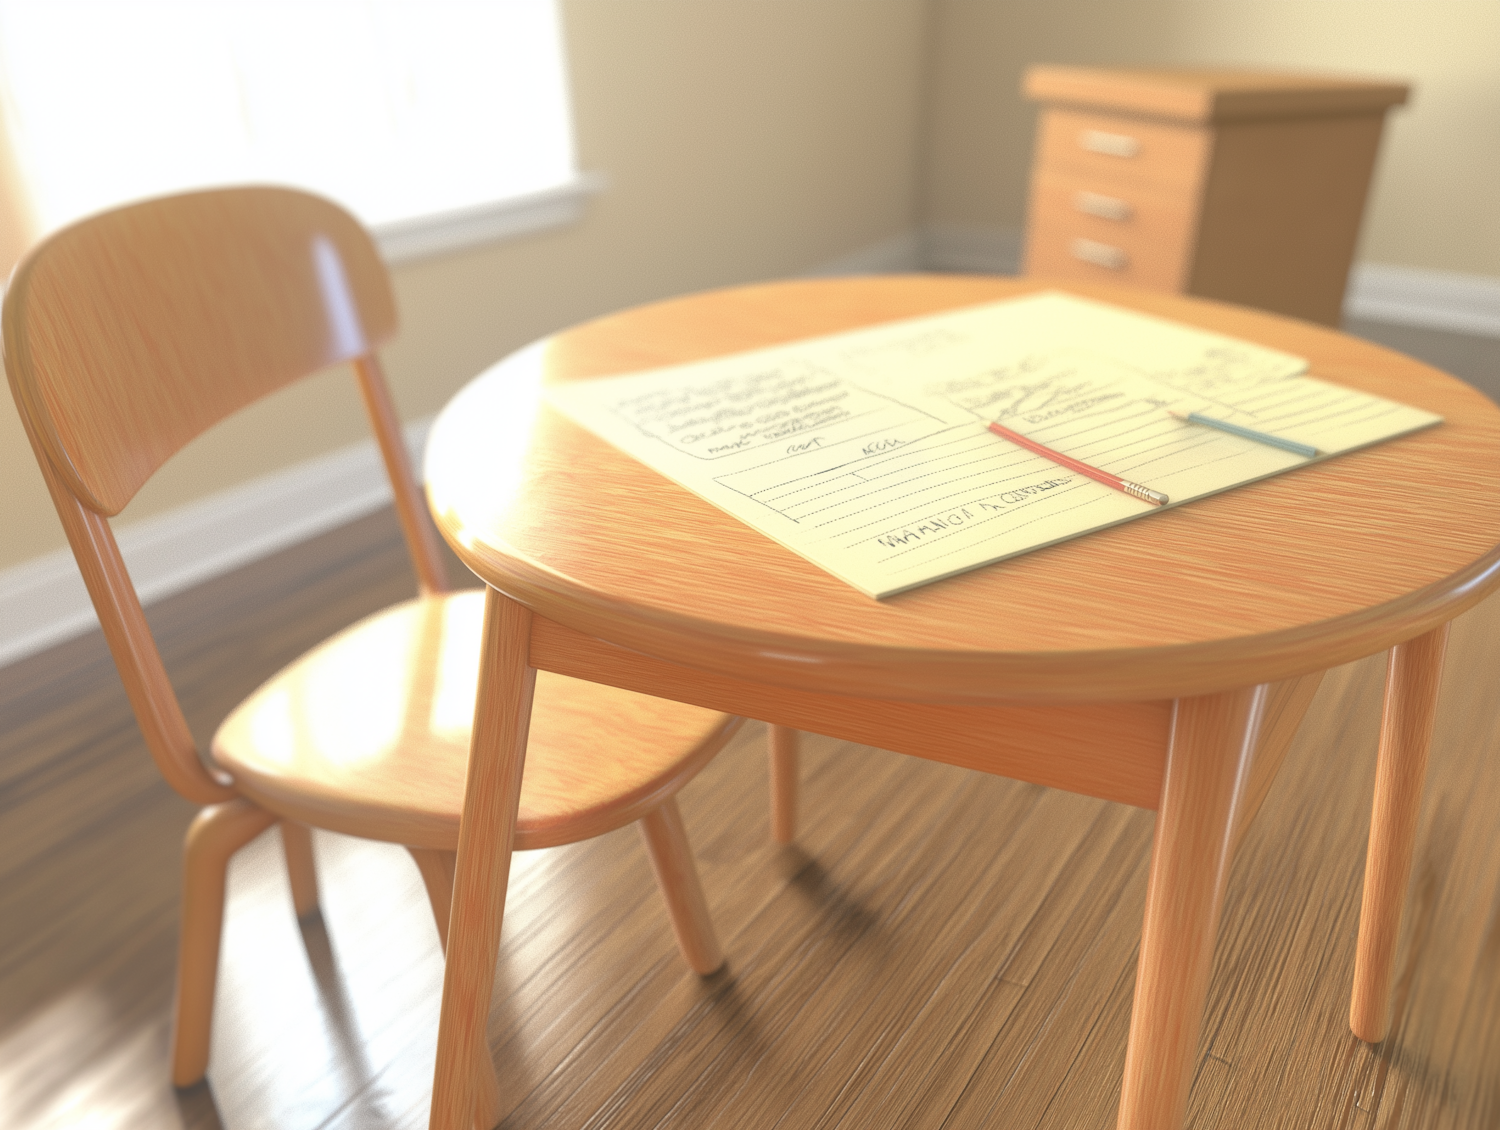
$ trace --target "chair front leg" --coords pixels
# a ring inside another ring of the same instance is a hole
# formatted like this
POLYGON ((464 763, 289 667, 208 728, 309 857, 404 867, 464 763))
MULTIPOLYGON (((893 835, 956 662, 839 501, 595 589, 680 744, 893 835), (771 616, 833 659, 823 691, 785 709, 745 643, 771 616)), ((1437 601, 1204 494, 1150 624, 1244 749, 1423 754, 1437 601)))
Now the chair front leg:
POLYGON ((1176 1130, 1181 1126, 1191 1082, 1233 844, 1255 788, 1255 760, 1271 686, 1262 686, 1176 702, 1155 834, 1117 1130, 1176 1130))
POLYGON ((202 809, 190 826, 185 837, 179 959, 172 1045, 172 1078, 174 1086, 185 1089, 203 1079, 208 1064, 214 997, 225 900, 227 864, 234 853, 276 821, 275 815, 245 799, 239 798, 202 809))
POLYGON ((1431 743, 1448 630, 1445 626, 1390 649, 1375 789, 1364 882, 1350 1018, 1351 1029, 1361 1039, 1376 1044, 1385 1038, 1389 1024, 1389 1001, 1397 945, 1431 743))

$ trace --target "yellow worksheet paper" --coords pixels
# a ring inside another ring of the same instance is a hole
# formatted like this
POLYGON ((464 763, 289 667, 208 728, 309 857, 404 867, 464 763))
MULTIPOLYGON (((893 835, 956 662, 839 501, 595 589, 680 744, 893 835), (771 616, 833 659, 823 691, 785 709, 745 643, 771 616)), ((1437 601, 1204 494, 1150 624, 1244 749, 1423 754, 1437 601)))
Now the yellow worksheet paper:
POLYGON ((1307 464, 1303 456, 1171 417, 1167 409, 1198 412, 1317 447, 1322 459, 1441 422, 1430 413, 1306 376, 1306 361, 1272 349, 1073 296, 1043 293, 670 368, 554 386, 546 394, 554 406, 607 441, 870 596, 879 598, 1151 513, 1159 509, 995 436, 986 423, 998 422, 1064 454, 1169 495, 1173 506, 1307 464))

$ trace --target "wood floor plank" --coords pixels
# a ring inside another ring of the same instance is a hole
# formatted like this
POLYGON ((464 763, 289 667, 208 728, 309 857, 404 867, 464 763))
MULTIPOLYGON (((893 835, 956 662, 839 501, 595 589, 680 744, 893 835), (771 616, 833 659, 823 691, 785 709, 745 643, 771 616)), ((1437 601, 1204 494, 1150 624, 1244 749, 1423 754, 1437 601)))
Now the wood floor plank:
POLYGON ((1138 841, 1141 824, 1125 809, 1046 790, 1032 814, 1040 828, 1019 829, 1013 854, 997 857, 999 867, 1022 873, 1019 881, 1007 890, 982 873, 964 902, 982 906, 983 914, 975 918, 981 932, 955 939, 953 962, 941 970, 941 980, 915 1016, 911 1017, 873 1073, 871 1081, 845 1111, 833 1107, 840 1126, 852 1128, 890 1117, 893 1125, 913 1124, 942 1121, 1011 1014, 996 1007, 998 1000, 1020 1001, 1036 971, 1037 955, 1055 943, 1066 913, 1090 889, 1086 877, 1112 852, 1137 849, 1140 844, 1120 841, 1131 830, 1138 841), (991 983, 1010 987, 999 995, 987 990, 991 983), (972 1016, 970 1001, 984 1002, 972 1016))
MULTIPOLYGON (((737 754, 742 767, 752 767, 763 757, 763 736, 759 728, 748 728, 735 745, 682 794, 691 842, 707 844, 698 853, 711 910, 722 938, 754 919, 790 884, 800 892, 799 876, 813 865, 803 846, 777 847, 766 834, 766 794, 764 789, 743 787, 744 768, 739 785, 719 777, 737 754), (756 828, 756 834, 711 838, 701 834, 706 827, 724 827, 737 814, 740 827, 756 828), (703 804, 693 803, 711 789, 703 804), (733 851, 726 851, 726 838, 733 842, 733 851)), ((611 1040, 618 1040, 614 1050, 603 1052, 608 1062, 591 1075, 588 1086, 571 1096, 565 1093, 578 1085, 576 1071, 549 1081, 546 1094, 532 1095, 521 1108, 531 1117, 550 1109, 560 1125, 578 1125, 597 1107, 596 1086, 614 1086, 639 1068, 648 1050, 668 1037, 677 1020, 668 1018, 665 1029, 658 1026, 668 1013, 656 1009, 655 1001, 665 985, 689 1008, 721 978, 673 984, 678 968, 671 964, 649 991, 637 992, 630 1006, 588 1035, 588 1044, 607 1049, 611 1040), (655 1026, 649 1039, 627 1030, 644 1016, 655 1026)), ((858 843, 865 836, 858 822, 845 824, 806 819, 801 839, 815 850, 836 853, 858 843)), ((859 777, 859 785, 837 799, 857 814, 864 803, 878 798, 890 775, 903 770, 903 759, 884 754, 859 777)), ((819 768, 842 744, 810 737, 804 748, 804 774, 816 787, 819 768)), ((728 973, 737 977, 756 959, 749 937, 742 933, 743 943, 729 955, 728 973)), ((816 815, 823 797, 818 787, 804 789, 805 812, 816 815)))
MULTIPOLYGON (((1076 901, 1060 898, 1052 920, 1060 924, 1044 960, 1037 966, 1020 1001, 994 1039, 961 1096, 941 1126, 979 1126, 1001 1123, 1029 1129, 1039 1120, 1076 1054, 1077 1042, 1095 1022, 1097 1010, 1120 977, 1115 946, 1125 949, 1132 930, 1138 931, 1144 905, 1146 860, 1142 852, 1114 851, 1102 860, 1089 885, 1089 897, 1076 901)), ((1094 1118, 1077 1125, 1106 1125, 1094 1118)))
POLYGON ((886 945, 857 948, 806 995, 797 1024, 774 1042, 732 1096, 726 1096, 716 1109, 689 1112, 680 1120, 686 1126, 695 1116, 727 1128, 760 1127, 781 1117, 795 1126, 831 1123, 863 1085, 862 1065, 876 1063, 885 1045, 903 1030, 942 973, 943 960, 932 956, 952 952, 980 905, 963 897, 977 885, 995 880, 994 867, 973 868, 975 851, 991 864, 1026 828, 1042 792, 1005 782, 969 778, 943 821, 951 845, 941 857, 928 852, 924 872, 898 912, 888 916, 890 936, 886 945), (901 976, 912 945, 926 952, 923 977, 901 976), (861 986, 883 984, 889 991, 862 995, 861 986), (775 1088, 757 1086, 757 1080, 773 1075, 779 1075, 775 1088), (784 1064, 795 1064, 795 1071, 787 1073, 784 1064))
MULTIPOLYGON (((991 1126, 1099 1130, 1112 1126, 1129 1015, 1153 815, 821 738, 804 742, 800 832, 791 847, 770 843, 764 731, 752 725, 682 793, 682 810, 729 966, 702 979, 682 965, 634 830, 516 858, 488 1033, 507 1101, 507 1130, 721 1127, 823 1130, 991 1126)), ((0 673, 0 1122, 20 1130, 82 1125, 117 1128, 411 1130, 425 1126, 443 965, 416 868, 400 848, 317 834, 324 914, 307 924, 293 919, 278 838, 262 837, 234 860, 209 1083, 180 1093, 168 1086, 166 1062, 181 836, 193 809, 173 796, 150 766, 101 640, 86 636, 0 673)), ((1383 672, 1379 656, 1335 671, 1326 679, 1231 873, 1187 1124, 1196 1130, 1281 1126, 1326 1130, 1496 1130, 1500 1125, 1500 601, 1461 617, 1453 632, 1402 937, 1391 1036, 1373 1049, 1348 1033, 1347 1014, 1383 672)), ((221 715, 278 666, 341 626, 408 593, 412 585, 393 518, 379 514, 149 610, 196 736, 205 741, 221 715)))
POLYGON ((671 1043, 671 1054, 652 1060, 648 1072, 631 1080, 640 1125, 702 1125, 691 1120, 702 1104, 711 1106, 720 1080, 753 1071, 762 1057, 779 1049, 778 1039, 805 1018, 811 993, 833 974, 853 950, 888 948, 895 928, 892 921, 926 877, 919 852, 893 850, 905 829, 908 839, 927 840, 959 799, 965 783, 961 773, 932 779, 926 789, 906 788, 886 800, 847 853, 808 864, 736 938, 750 938, 751 960, 740 965, 735 979, 721 990, 723 1007, 696 1015, 690 1027, 671 1043), (808 915, 808 895, 816 897, 818 912, 808 915))

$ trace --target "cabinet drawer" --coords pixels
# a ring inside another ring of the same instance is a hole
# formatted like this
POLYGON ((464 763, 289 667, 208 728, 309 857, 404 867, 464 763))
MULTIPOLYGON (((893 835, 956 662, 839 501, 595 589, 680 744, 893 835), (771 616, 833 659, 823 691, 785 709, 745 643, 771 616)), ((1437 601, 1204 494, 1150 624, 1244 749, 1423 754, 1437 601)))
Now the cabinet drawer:
POLYGON ((1130 283, 1154 289, 1175 290, 1185 285, 1197 221, 1197 199, 1181 192, 1133 184, 1104 183, 1085 176, 1038 172, 1033 182, 1027 258, 1027 273, 1057 274, 1063 265, 1055 261, 1060 254, 1074 261, 1069 268, 1080 272, 1069 277, 1100 277, 1099 268, 1130 283), (1100 248, 1115 248, 1123 254, 1115 256, 1100 248), (1045 270, 1038 256, 1045 258, 1049 265, 1045 270))
POLYGON ((1195 194, 1201 185, 1211 149, 1211 134, 1204 128, 1168 125, 1115 116, 1083 113, 1061 109, 1049 109, 1042 115, 1037 150, 1037 172, 1078 174, 1105 184, 1146 184, 1195 194))
POLYGON ((1177 291, 1184 286, 1191 261, 1196 221, 1196 200, 1175 192, 1132 185, 1104 185, 1087 177, 1039 172, 1033 182, 1025 266, 1026 274, 1078 279, 1111 280, 1152 290, 1177 291))

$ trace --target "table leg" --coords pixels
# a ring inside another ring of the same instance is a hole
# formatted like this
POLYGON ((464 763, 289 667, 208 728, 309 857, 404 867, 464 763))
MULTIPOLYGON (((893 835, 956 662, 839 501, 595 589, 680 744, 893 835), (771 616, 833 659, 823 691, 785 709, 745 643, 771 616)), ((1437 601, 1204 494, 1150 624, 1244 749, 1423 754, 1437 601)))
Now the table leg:
POLYGON ((785 844, 792 842, 796 832, 799 776, 799 731, 793 728, 771 724, 768 728, 772 836, 775 842, 785 844))
POLYGON ((1360 1039, 1376 1044, 1386 1037, 1389 1021, 1389 1002, 1394 962, 1435 718, 1448 625, 1390 649, 1359 932, 1350 1018, 1351 1028, 1360 1039))
POLYGON ((499 1118, 495 1103, 492 1085, 475 1074, 490 1069, 486 1030, 520 794, 535 675, 528 662, 531 612, 490 588, 486 594, 481 666, 463 812, 461 817, 429 1130, 468 1130, 477 1122, 486 1130, 499 1118))
POLYGON ((1117 1130, 1174 1130, 1181 1125, 1192 1076, 1232 847, 1255 790, 1255 762, 1272 686, 1262 686, 1176 702, 1155 835, 1117 1130))

